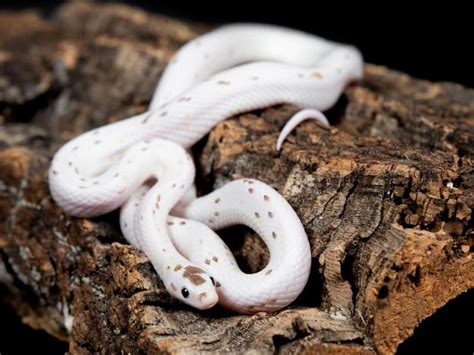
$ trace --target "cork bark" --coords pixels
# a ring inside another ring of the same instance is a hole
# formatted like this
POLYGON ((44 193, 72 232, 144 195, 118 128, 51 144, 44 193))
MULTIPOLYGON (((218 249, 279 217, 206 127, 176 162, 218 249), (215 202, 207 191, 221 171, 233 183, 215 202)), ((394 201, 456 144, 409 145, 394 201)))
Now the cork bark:
MULTIPOLYGON (((471 161, 474 144, 474 91, 455 84, 422 81, 384 67, 367 64, 363 81, 349 87, 335 107, 327 113, 333 127, 327 128, 310 121, 301 125, 287 140, 279 154, 274 148, 280 128, 297 108, 286 104, 233 117, 219 124, 194 148, 199 190, 204 194, 234 179, 244 177, 258 178, 276 188, 292 205, 304 224, 312 248, 313 266, 307 288, 291 306, 277 313, 240 316, 218 308, 206 312, 196 311, 170 298, 145 256, 130 246, 120 233, 117 213, 91 219, 71 218, 56 205, 48 192, 47 171, 53 153, 67 140, 87 130, 145 111, 161 72, 179 46, 206 30, 206 26, 178 21, 125 6, 70 1, 47 19, 34 12, 4 12, 0 14, 0 297, 14 308, 25 323, 70 343, 71 354, 104 353, 167 353, 255 351, 259 353, 296 352, 334 354, 390 354, 414 332, 414 328, 453 298, 474 287, 472 208, 474 204, 474 181, 471 161)), ((249 230, 237 226, 221 233, 234 251, 243 270, 258 271, 268 259, 263 243, 249 230)))

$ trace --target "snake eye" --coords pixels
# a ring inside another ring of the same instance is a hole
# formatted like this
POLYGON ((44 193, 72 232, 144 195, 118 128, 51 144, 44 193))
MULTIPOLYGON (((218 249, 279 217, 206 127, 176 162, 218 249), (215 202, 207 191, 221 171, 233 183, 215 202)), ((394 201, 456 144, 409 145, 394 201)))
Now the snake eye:
POLYGON ((215 287, 215 281, 213 277, 210 277, 212 283, 215 287))
POLYGON ((189 296, 189 292, 187 288, 183 287, 181 291, 183 297, 186 298, 189 296))

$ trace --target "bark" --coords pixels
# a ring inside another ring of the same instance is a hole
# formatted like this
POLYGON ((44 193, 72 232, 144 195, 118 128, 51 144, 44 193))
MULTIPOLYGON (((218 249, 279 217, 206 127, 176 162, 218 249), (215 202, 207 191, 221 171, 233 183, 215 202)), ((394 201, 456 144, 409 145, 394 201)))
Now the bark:
MULTIPOLYGON (((288 139, 279 154, 274 149, 279 130, 297 108, 285 105, 236 116, 221 123, 193 150, 198 167, 198 186, 203 194, 239 177, 255 177, 273 186, 291 203, 303 222, 312 247, 313 269, 307 286, 298 301, 280 312, 243 317, 220 309, 198 312, 170 298, 147 259, 124 241, 120 233, 117 213, 93 219, 71 218, 55 205, 49 194, 46 174, 53 152, 68 139, 94 127, 145 111, 161 71, 179 46, 205 30, 206 26, 181 22, 125 6, 70 1, 48 19, 34 12, 3 12, 0 17, 0 294, 31 327, 43 329, 56 337, 69 342, 71 354, 101 353, 206 352, 256 351, 260 353, 304 351, 309 353, 380 354, 394 353, 398 345, 411 335, 417 325, 453 298, 474 287, 472 208, 474 204, 474 182, 471 159, 474 145, 474 91, 453 83, 431 83, 379 66, 367 64, 363 81, 350 87, 328 115, 333 127, 329 129, 312 122, 303 123, 288 139)), ((234 228, 221 233, 234 250, 243 269, 254 272, 263 266, 268 257, 260 239, 244 228, 234 228)))

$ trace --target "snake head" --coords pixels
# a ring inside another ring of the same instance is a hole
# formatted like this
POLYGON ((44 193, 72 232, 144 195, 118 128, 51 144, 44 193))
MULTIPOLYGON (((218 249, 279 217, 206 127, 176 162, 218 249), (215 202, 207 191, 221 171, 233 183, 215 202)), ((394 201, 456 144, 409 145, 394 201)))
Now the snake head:
POLYGON ((206 272, 198 267, 191 265, 184 267, 182 274, 176 275, 177 277, 170 285, 168 290, 174 297, 191 306, 201 310, 209 309, 215 305, 218 301, 218 297, 213 278, 209 276, 206 272))

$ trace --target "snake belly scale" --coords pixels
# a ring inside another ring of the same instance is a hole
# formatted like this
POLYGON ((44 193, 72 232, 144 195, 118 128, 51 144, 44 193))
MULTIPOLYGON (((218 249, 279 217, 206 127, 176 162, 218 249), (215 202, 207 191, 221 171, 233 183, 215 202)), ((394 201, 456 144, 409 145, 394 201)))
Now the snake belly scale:
POLYGON ((362 57, 356 48, 327 41, 318 37, 293 30, 273 26, 253 24, 237 24, 223 27, 195 39, 180 49, 163 74, 147 112, 82 134, 64 145, 55 155, 49 173, 50 190, 57 203, 71 215, 85 217, 101 215, 121 207, 121 228, 128 241, 147 254, 171 295, 198 309, 208 309, 218 302, 225 307, 243 313, 277 310, 289 304, 299 295, 308 279, 311 261, 311 254, 306 234, 295 212, 280 194, 264 183, 251 179, 233 181, 208 195, 196 199, 191 194, 194 177, 194 164, 186 150, 204 136, 219 122, 236 114, 281 103, 291 103, 306 109, 291 117, 277 141, 278 149, 287 135, 302 120, 312 118, 327 122, 322 112, 334 105, 347 83, 361 78, 363 71, 362 57), (270 257, 268 265, 257 274, 245 274, 241 272, 228 248, 213 231, 234 224, 245 224, 257 232, 268 246, 270 257))

